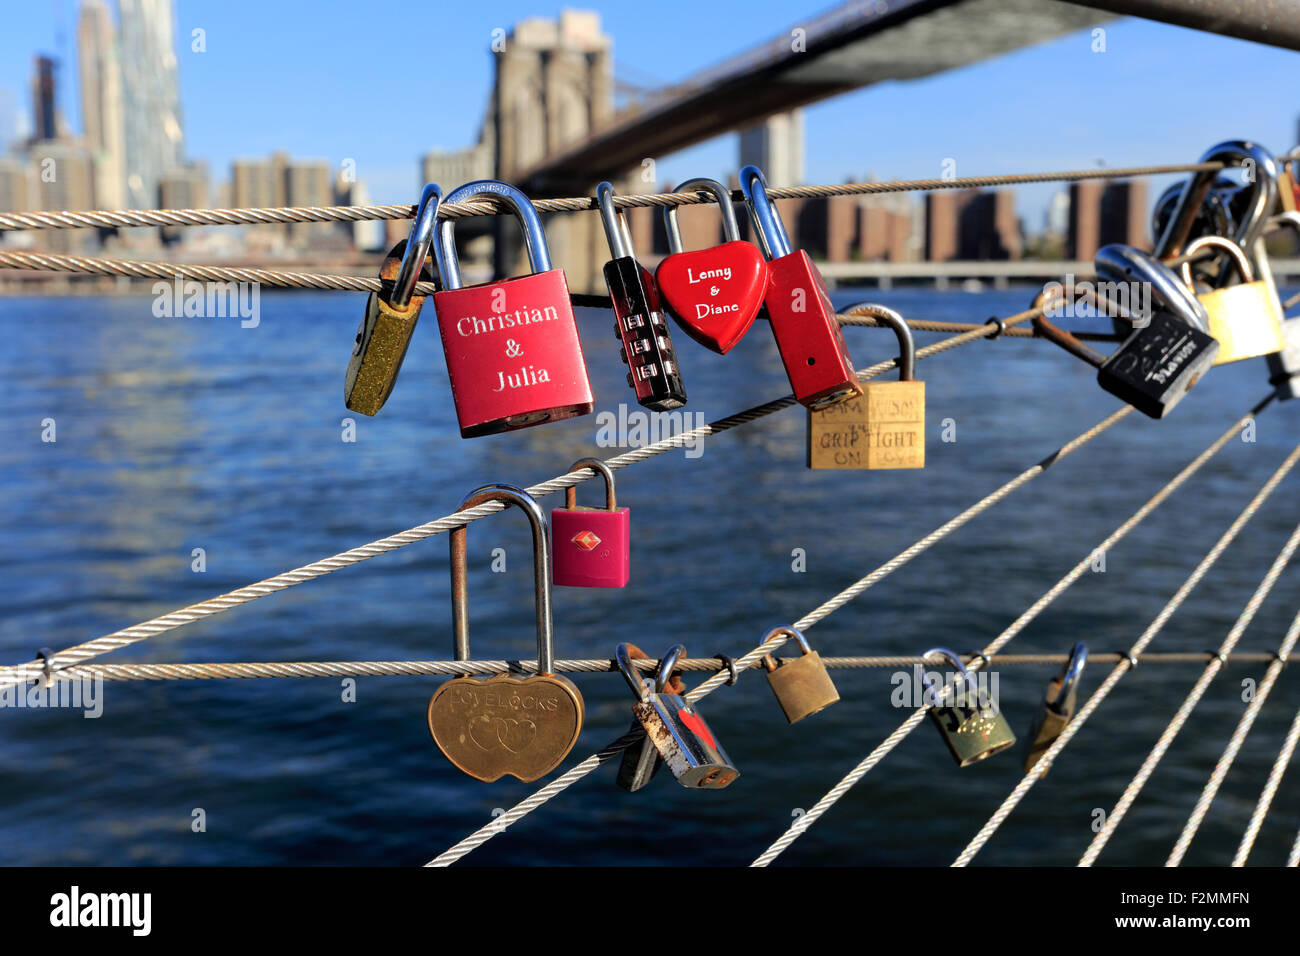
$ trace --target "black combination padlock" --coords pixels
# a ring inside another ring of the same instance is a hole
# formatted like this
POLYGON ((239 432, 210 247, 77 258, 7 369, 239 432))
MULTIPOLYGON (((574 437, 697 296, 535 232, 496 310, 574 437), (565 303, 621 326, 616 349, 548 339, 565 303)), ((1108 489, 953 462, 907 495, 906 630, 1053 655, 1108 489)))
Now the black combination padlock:
MULTIPOLYGON (((1140 283, 1150 291, 1151 307, 1149 315, 1134 315, 1132 332, 1110 356, 1106 357, 1052 323, 1044 313, 1033 320, 1035 331, 1098 369, 1097 379, 1101 387, 1152 418, 1164 418, 1215 361, 1220 345, 1208 332, 1208 317, 1203 307, 1166 264, 1143 252, 1128 246, 1108 245, 1099 250, 1095 261, 1099 281, 1140 283)), ((1034 306, 1051 310, 1050 298, 1057 294, 1047 289, 1035 299, 1034 306)))
POLYGON ((639 405, 655 411, 667 411, 685 406, 687 397, 667 322, 653 278, 636 260, 626 222, 613 205, 613 186, 607 182, 601 182, 596 191, 602 222, 614 258, 604 266, 603 273, 611 298, 616 319, 615 328, 622 347, 622 359, 628 366, 628 385, 634 389, 639 405))

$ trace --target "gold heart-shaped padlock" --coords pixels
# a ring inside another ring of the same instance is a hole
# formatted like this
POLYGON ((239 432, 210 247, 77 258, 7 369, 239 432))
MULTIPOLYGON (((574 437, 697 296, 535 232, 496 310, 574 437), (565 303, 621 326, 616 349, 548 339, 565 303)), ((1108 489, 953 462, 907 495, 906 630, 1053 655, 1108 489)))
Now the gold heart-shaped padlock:
POLYGON ((429 701, 428 724, 436 744, 454 765, 472 777, 490 783, 507 774, 528 783, 552 771, 572 749, 583 724, 586 707, 574 683, 561 676, 539 675, 523 679, 500 675, 484 680, 468 677, 457 677, 441 685, 429 701))
MULTIPOLYGON (((439 686, 428 703, 427 720, 433 739, 445 756, 464 773, 490 784, 507 774, 529 783, 554 770, 574 746, 584 722, 585 706, 578 688, 567 678, 553 674, 552 579, 548 525, 539 504, 526 492, 512 485, 494 484, 475 489, 460 502, 459 512, 493 500, 515 505, 526 513, 533 533, 538 659, 537 674, 522 679, 500 673, 485 680, 468 676, 456 677, 439 686)), ((457 661, 469 660, 468 620, 467 529, 463 524, 450 532, 454 650, 457 661)))

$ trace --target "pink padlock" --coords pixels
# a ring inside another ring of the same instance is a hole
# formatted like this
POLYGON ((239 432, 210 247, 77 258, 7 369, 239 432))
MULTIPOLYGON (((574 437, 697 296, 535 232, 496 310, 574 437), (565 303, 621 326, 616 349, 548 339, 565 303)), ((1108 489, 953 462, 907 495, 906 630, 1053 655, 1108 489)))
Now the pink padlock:
POLYGON ((614 474, 603 460, 584 457, 572 464, 570 473, 587 467, 603 476, 606 483, 606 504, 603 508, 577 507, 575 487, 566 488, 566 506, 552 511, 553 583, 557 586, 586 587, 625 587, 630 579, 630 510, 616 506, 614 474))

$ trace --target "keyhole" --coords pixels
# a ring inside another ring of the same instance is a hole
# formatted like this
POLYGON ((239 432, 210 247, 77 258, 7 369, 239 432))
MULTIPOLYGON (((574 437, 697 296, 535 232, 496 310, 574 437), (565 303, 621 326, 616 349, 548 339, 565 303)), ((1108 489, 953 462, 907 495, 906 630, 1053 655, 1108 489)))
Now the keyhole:
POLYGON ((811 366, 815 365, 815 357, 811 356, 807 358, 807 365, 811 366))

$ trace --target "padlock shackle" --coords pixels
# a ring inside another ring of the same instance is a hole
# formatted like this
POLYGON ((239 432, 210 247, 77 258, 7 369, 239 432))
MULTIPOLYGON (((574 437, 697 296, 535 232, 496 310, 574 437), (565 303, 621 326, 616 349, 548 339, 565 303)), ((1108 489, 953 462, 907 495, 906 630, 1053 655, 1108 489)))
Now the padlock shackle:
MULTIPOLYGON (((791 626, 779 626, 770 630, 765 634, 760 642, 760 646, 764 645, 777 636, 784 635, 798 643, 801 650, 801 655, 805 656, 812 653, 811 646, 801 631, 791 626)), ((763 667, 770 672, 777 670, 777 665, 771 653, 767 653, 762 659, 763 667)))
POLYGON ((437 184, 431 183, 424 186, 410 236, 407 240, 401 264, 388 304, 403 310, 409 303, 419 276, 434 240, 437 226, 437 214, 442 198, 442 191, 437 184))
POLYGON ((1087 363, 1100 368, 1107 358, 1071 334, 1061 329, 1043 315, 1048 307, 1049 299, 1061 299, 1061 295, 1050 288, 1046 288, 1034 298, 1030 309, 1041 310, 1032 321, 1035 333, 1051 341, 1087 363))
POLYGON ((596 195, 601 221, 614 259, 634 257, 634 252, 630 232, 626 219, 622 212, 616 208, 613 202, 614 189, 610 182, 606 181, 598 184, 596 188, 596 195))
MULTIPOLYGON (((1209 231, 1221 235, 1228 235, 1235 231, 1236 225, 1225 197, 1227 187, 1236 188, 1236 184, 1224 178, 1217 180, 1207 193, 1202 203, 1201 211, 1192 217, 1193 226, 1198 215, 1206 214, 1209 231)), ((1163 233, 1168 224, 1188 181, 1182 180, 1171 185, 1158 197, 1152 208, 1152 232, 1158 236, 1163 233)))
MULTIPOLYGON (((724 242, 740 241, 739 225, 735 213, 730 191, 719 182, 710 178, 698 177, 682 182, 673 192, 677 193, 692 192, 710 192, 716 199, 721 212, 724 242)), ((667 205, 663 211, 667 238, 670 254, 683 252, 683 244, 677 214, 679 208, 675 205, 667 205)))
POLYGON ((1061 716, 1067 712, 1066 702, 1077 693, 1077 686, 1086 665, 1088 656, 1088 649, 1085 642, 1077 642, 1072 649, 1069 658, 1057 679, 1061 686, 1053 702, 1045 702, 1046 706, 1061 716))
POLYGON ((747 165, 740 171, 739 180, 754 227, 759 247, 768 259, 772 260, 789 255, 793 252, 793 246, 778 211, 767 193, 767 183, 763 172, 756 165, 747 165))
POLYGON ((1270 227, 1288 227, 1296 231, 1300 238, 1300 211, 1287 211, 1271 216, 1266 223, 1270 227))
MULTIPOLYGON (((972 680, 969 671, 955 652, 949 649, 941 647, 933 647, 923 652, 921 656, 923 660, 927 660, 933 655, 941 655, 950 663, 960 676, 963 683, 969 686, 972 680)), ((924 701, 926 691, 932 687, 933 683, 927 680, 923 672, 922 677, 922 696, 924 701)), ((935 702, 937 706, 948 706, 941 703, 939 694, 931 691, 930 695, 935 702)))
MULTIPOLYGON (((1124 244, 1109 244, 1099 248, 1093 260, 1098 279, 1113 282, 1125 283, 1136 280, 1150 285, 1153 300, 1164 310, 1202 332, 1208 332, 1209 320, 1204 304, 1197 298, 1189 282, 1180 281, 1179 276, 1167 265, 1150 254, 1124 244)), ((1135 329, 1149 323, 1151 315, 1129 319, 1135 329)))
MULTIPOLYGON (((498 180, 479 180, 462 185, 443 198, 443 203, 452 204, 467 201, 483 196, 491 196, 496 204, 510 210, 521 226, 530 265, 534 274, 551 271, 552 267, 547 241, 539 215, 527 196, 516 186, 498 180)), ((447 290, 461 289, 462 285, 454 238, 455 219, 442 219, 434 246, 443 288, 447 290)))
POLYGON ((671 646, 659 662, 656 668, 656 692, 661 694, 671 681, 673 671, 679 662, 686 654, 686 647, 679 643, 671 646))
MULTIPOLYGON (((1191 242, 1185 249, 1183 255, 1188 257, 1195 257, 1202 249, 1213 247, 1224 249, 1228 254, 1244 283, 1250 283, 1255 281, 1254 269, 1243 249, 1231 240, 1221 236, 1202 236, 1191 242)), ((1180 268, 1182 280, 1188 288, 1194 290, 1191 262, 1190 258, 1180 268)))
MULTIPOLYGON (((589 468, 604 477, 606 488, 606 511, 616 511, 616 504, 615 481, 613 471, 605 461, 595 458, 587 457, 575 461, 568 470, 567 474, 571 474, 584 468, 589 468)), ((570 509, 576 508, 576 486, 569 486, 565 491, 565 508, 570 509)))
POLYGON ((885 306, 870 302, 862 302, 847 307, 843 312, 867 311, 883 325, 892 329, 896 334, 900 349, 898 360, 901 381, 913 381, 915 377, 915 345, 912 331, 910 326, 900 313, 885 306))
MULTIPOLYGON (((456 511, 463 511, 491 501, 503 501, 507 506, 514 505, 524 512, 531 526, 534 558, 534 576, 538 669, 540 675, 552 675, 554 664, 554 641, 552 607, 552 580, 549 531, 545 515, 537 501, 523 489, 504 483, 484 485, 472 491, 462 501, 456 511)), ((455 661, 469 660, 467 538, 468 526, 463 524, 451 530, 449 535, 452 587, 452 609, 455 661)))
MULTIPOLYGON (((1276 202, 1278 170, 1276 159, 1267 149, 1250 141, 1225 141, 1212 147, 1199 158, 1198 163, 1219 162, 1245 166, 1245 161, 1253 162, 1253 191, 1250 206, 1237 224, 1232 238, 1243 248, 1251 248, 1276 202)), ((1220 171, 1216 169, 1196 172, 1182 193, 1154 250, 1156 257, 1163 260, 1177 255, 1187 242, 1194 222, 1204 200, 1215 183, 1220 171)))

